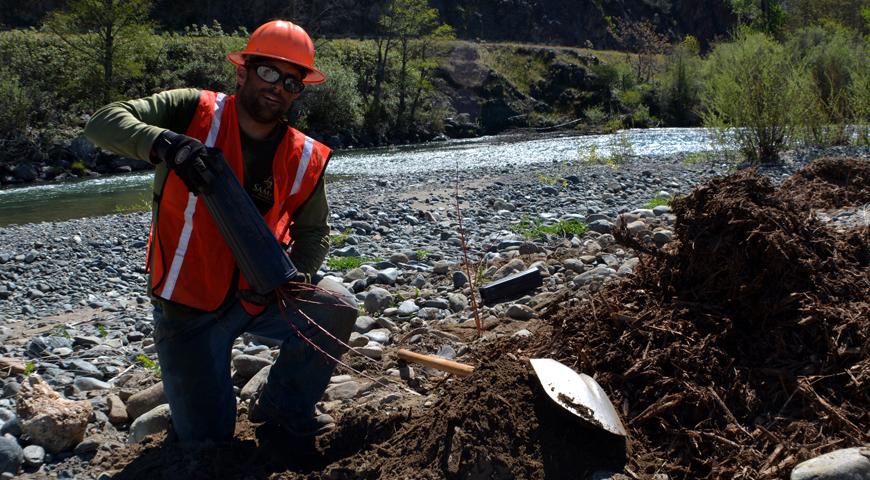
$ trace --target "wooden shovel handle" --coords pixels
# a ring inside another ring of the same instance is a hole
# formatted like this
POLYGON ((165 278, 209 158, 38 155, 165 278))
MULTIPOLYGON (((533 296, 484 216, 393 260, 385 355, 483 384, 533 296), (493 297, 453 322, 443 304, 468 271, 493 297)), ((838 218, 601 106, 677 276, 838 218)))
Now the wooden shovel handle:
POLYGON ((468 365, 445 359, 437 356, 421 354, 404 349, 398 349, 397 356, 401 359, 406 361, 415 362, 430 367, 434 368, 463 377, 471 375, 474 370, 473 366, 468 365))

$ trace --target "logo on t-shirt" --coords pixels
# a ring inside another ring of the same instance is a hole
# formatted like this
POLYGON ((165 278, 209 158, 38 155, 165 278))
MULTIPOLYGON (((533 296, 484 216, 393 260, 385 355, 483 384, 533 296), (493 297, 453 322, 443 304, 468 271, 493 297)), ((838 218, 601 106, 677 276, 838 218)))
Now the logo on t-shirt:
POLYGON ((252 193, 256 200, 260 200, 267 203, 271 204, 273 199, 273 178, 270 176, 261 182, 254 184, 252 193))

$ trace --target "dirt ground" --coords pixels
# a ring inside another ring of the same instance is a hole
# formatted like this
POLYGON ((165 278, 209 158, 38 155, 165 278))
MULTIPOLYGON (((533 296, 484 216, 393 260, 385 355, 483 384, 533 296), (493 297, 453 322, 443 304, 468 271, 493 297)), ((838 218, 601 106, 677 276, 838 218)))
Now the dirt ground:
POLYGON ((183 451, 158 439, 97 456, 93 467, 118 472, 114 478, 462 479, 583 479, 596 470, 624 471, 631 478, 650 478, 659 473, 686 479, 782 478, 799 462, 820 453, 870 442, 870 235, 866 226, 843 233, 831 230, 807 213, 812 209, 866 204, 870 185, 867 163, 842 158, 817 161, 778 188, 750 170, 709 182, 675 203, 675 240, 659 251, 618 231, 619 241, 646 252, 634 276, 545 317, 531 339, 502 338, 479 349, 480 364, 470 378, 445 380, 435 388, 440 399, 426 406, 418 397, 405 396, 395 414, 361 407, 342 414, 337 431, 309 443, 292 442, 278 431, 240 421, 233 444, 197 452, 183 451), (627 450, 623 439, 588 427, 555 406, 542 392, 526 359, 552 357, 597 379, 620 412, 629 433, 627 450))

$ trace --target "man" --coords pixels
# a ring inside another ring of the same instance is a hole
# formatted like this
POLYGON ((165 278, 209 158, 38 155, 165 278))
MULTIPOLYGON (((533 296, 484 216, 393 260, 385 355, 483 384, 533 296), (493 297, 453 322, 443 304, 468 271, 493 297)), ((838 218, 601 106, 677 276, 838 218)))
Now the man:
POLYGON ((301 310, 287 312, 296 329, 283 318, 275 301, 252 294, 199 195, 203 192, 200 168, 210 160, 205 147, 218 147, 277 238, 290 246, 290 258, 300 272, 294 282, 309 282, 328 251, 328 212, 323 175, 331 150, 287 125, 282 118, 307 84, 323 83, 325 76, 314 66, 314 47, 306 31, 290 22, 277 20, 262 25, 252 35, 244 51, 230 53, 227 58, 236 65, 237 95, 187 89, 166 91, 142 99, 112 103, 95 112, 84 133, 98 145, 126 156, 155 162, 154 205, 148 253, 149 287, 154 306, 154 336, 175 434, 182 443, 219 442, 232 438, 237 407, 230 374, 231 350, 234 340, 244 332, 281 341, 281 347, 264 387, 248 411, 252 421, 274 423, 296 436, 314 436, 335 427, 332 417, 315 411, 336 363, 307 343, 312 341, 336 359, 344 352, 343 346, 306 319, 310 318, 346 344, 356 317, 355 298, 340 285, 326 280, 307 287, 296 283, 296 303, 301 310))

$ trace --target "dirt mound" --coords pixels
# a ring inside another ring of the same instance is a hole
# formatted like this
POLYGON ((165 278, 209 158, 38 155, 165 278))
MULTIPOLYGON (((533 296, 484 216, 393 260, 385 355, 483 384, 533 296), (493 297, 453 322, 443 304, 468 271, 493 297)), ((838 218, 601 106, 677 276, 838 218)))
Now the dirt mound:
MULTIPOLYGON (((477 368, 473 377, 452 383, 442 394, 440 403, 428 409, 424 415, 410 421, 388 441, 378 446, 376 455, 358 455, 330 468, 319 478, 340 479, 485 479, 489 480, 585 478, 596 470, 609 468, 620 470, 625 461, 624 441, 618 437, 585 426, 575 417, 555 405, 542 390, 527 362, 505 357, 477 368)), ((516 341, 502 342, 503 347, 516 348, 516 341)), ((497 348, 490 352, 495 357, 503 357, 497 348)))
POLYGON ((780 190, 789 199, 808 208, 837 208, 870 203, 870 162, 846 157, 828 157, 816 160, 806 167, 797 172, 784 182, 780 190))
POLYGON ((838 236, 804 214, 798 205, 784 201, 768 180, 748 171, 709 182, 675 204, 677 239, 662 252, 646 256, 634 278, 589 300, 563 318, 549 350, 553 356, 574 356, 579 371, 594 372, 618 405, 624 404, 633 447, 630 469, 641 477, 663 472, 677 478, 766 478, 782 476, 794 463, 820 452, 866 442, 870 407, 867 383, 870 378, 870 270, 867 238, 861 235, 838 236))

